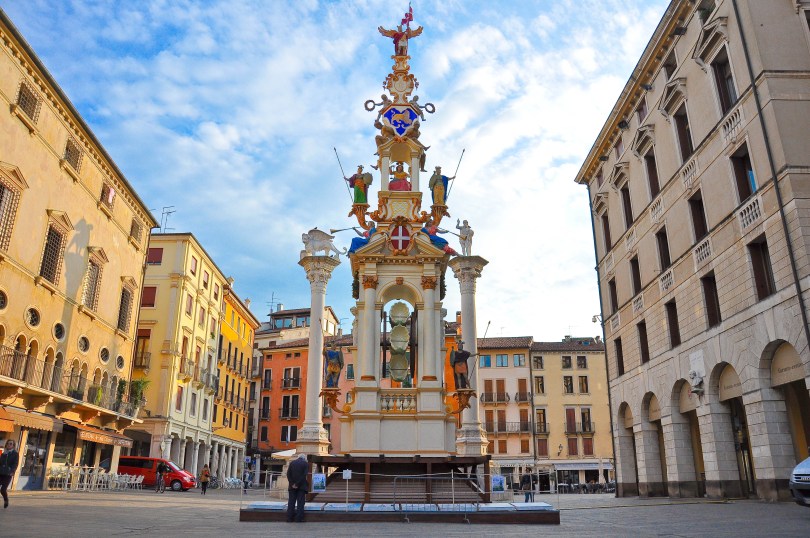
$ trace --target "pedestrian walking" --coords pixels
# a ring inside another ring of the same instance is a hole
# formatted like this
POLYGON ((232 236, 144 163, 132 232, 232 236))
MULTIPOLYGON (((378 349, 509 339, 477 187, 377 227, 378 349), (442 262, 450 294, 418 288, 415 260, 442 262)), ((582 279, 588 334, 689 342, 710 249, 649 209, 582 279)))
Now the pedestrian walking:
POLYGON ((201 495, 205 495, 207 490, 211 475, 208 464, 205 464, 202 469, 200 473, 199 480, 201 488, 201 495))
POLYGON ((287 514, 287 522, 303 522, 304 518, 304 511, 306 496, 308 489, 308 482, 307 477, 309 470, 306 454, 300 454, 297 459, 289 464, 287 472, 287 478, 289 483, 288 490, 289 496, 287 514))
POLYGON ((524 493, 524 502, 534 502, 534 494, 532 482, 532 476, 527 472, 522 475, 520 482, 521 489, 524 493))
POLYGON ((2 495, 4 503, 4 509, 9 506, 9 500, 7 490, 15 473, 17 467, 19 463, 19 454, 16 449, 16 442, 10 439, 5 442, 5 448, 3 453, 0 457, 0 494, 2 495))
POLYGON ((249 468, 246 467, 243 471, 242 479, 243 485, 243 493, 246 494, 249 486, 252 479, 252 474, 249 468))

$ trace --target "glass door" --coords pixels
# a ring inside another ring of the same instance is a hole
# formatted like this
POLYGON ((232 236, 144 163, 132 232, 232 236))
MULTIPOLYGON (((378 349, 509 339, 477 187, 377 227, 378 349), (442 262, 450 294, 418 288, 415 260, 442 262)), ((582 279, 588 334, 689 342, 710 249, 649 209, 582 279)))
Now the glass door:
POLYGON ((44 473, 44 464, 46 455, 48 432, 40 430, 33 429, 29 430, 26 445, 20 455, 21 459, 21 466, 19 479, 15 488, 22 490, 37 490, 42 488, 44 473))

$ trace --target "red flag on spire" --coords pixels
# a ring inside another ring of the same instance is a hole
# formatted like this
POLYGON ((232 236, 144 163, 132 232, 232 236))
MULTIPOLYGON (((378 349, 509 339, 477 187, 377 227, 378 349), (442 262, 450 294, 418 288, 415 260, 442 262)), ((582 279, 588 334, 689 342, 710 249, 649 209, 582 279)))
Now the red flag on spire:
POLYGON ((401 22, 401 25, 405 25, 409 26, 409 23, 413 21, 413 11, 409 1, 409 10, 404 16, 401 22))

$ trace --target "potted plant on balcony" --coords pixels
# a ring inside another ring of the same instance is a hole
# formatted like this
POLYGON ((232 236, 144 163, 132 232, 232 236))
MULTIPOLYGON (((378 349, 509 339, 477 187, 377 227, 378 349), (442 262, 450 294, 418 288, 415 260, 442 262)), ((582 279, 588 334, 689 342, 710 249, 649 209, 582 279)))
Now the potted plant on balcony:
POLYGON ((123 397, 126 391, 127 381, 123 379, 119 379, 118 384, 116 390, 116 397, 114 410, 117 412, 123 411, 122 406, 123 397))
POLYGON ((89 387, 87 394, 87 402, 96 405, 100 405, 102 401, 103 397, 103 387, 100 385, 94 384, 89 387))
POLYGON ((149 379, 132 379, 130 382, 130 403, 132 407, 132 416, 137 416, 139 409, 145 402, 144 392, 151 382, 149 379))

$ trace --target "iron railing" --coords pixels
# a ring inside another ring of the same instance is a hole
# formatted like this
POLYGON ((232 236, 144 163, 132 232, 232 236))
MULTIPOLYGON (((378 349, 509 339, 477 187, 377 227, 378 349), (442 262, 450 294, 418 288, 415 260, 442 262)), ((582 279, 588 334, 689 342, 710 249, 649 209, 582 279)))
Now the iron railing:
POLYGON ((283 407, 279 409, 279 418, 284 419, 299 419, 299 407, 283 407))
POLYGON ((509 393, 503 392, 483 392, 481 395, 481 403, 506 403, 510 401, 510 397, 509 393))
POLYGON ((595 433, 595 424, 592 422, 566 422, 564 427, 566 435, 567 434, 595 433))
POLYGON ((133 367, 143 369, 147 369, 150 367, 151 357, 151 352, 143 352, 143 351, 135 354, 133 367))

